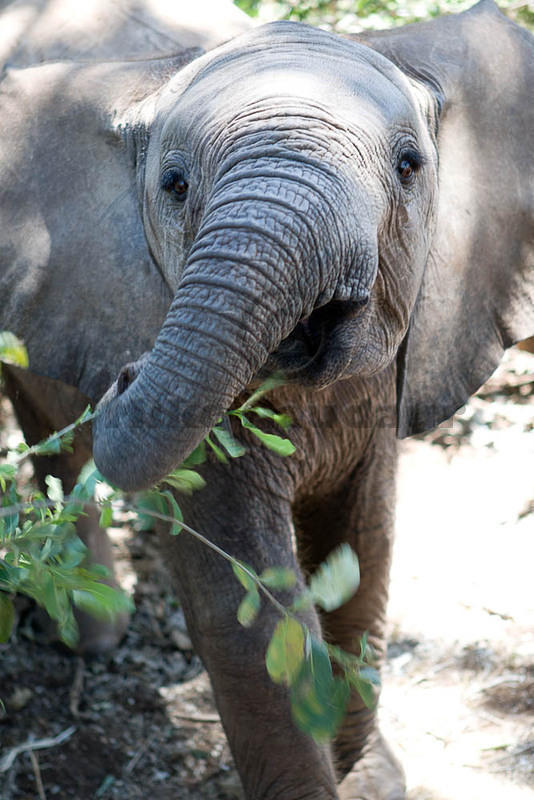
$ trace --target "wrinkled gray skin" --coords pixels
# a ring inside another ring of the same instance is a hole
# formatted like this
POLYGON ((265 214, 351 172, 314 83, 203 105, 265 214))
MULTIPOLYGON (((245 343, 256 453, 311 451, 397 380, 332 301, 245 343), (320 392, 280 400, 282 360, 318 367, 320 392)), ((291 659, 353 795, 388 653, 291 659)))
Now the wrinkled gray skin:
MULTIPOLYGON (((2 142, 0 204, 2 250, 0 254, 1 328, 18 331, 28 345, 32 372, 3 367, 4 390, 11 399, 27 441, 33 444, 73 421, 91 401, 97 401, 124 363, 151 348, 173 296, 150 258, 138 219, 135 188, 130 178, 120 190, 124 163, 114 165, 110 144, 99 141, 107 129, 95 125, 102 103, 88 107, 91 123, 80 117, 80 105, 74 111, 65 86, 51 79, 51 73, 77 72, 73 65, 21 71, 14 69, 57 59, 92 61, 171 57, 125 68, 119 91, 127 96, 140 71, 146 74, 142 95, 205 51, 250 28, 250 20, 228 0, 203 0, 202 4, 181 0, 50 0, 13 0, 0 4, 0 63, 5 69, 0 96, 1 109, 0 136, 2 142), (69 139, 78 144, 70 153, 65 146, 69 139), (113 171, 101 180, 106 164, 113 171), (39 114, 39 129, 35 125, 35 113, 39 114), (70 212, 63 215, 62 203, 70 212)), ((75 453, 36 459, 33 467, 43 490, 47 473, 61 477, 68 492, 91 455, 91 436, 87 429, 77 437, 75 453)), ((126 616, 110 626, 78 613, 81 652, 98 652, 115 647, 127 624, 126 616)), ((87 516, 78 521, 78 533, 89 548, 96 563, 104 564, 113 572, 111 546, 106 534, 98 526, 98 512, 87 508, 87 516)))
MULTIPOLYGON (((6 137, 15 151, 1 169, 19 205, 7 197, 12 237, 31 217, 32 235, 12 246, 17 280, 7 284, 10 300, 1 322, 26 338, 37 371, 73 384, 93 398, 102 393, 103 373, 129 347, 137 357, 160 319, 166 296, 173 298, 152 350, 143 361, 125 368, 102 402, 93 434, 96 463, 113 482, 132 490, 159 480, 184 458, 228 407, 263 374, 278 368, 286 372, 288 385, 268 396, 272 407, 291 413, 297 455, 283 461, 244 437, 248 455, 227 465, 211 462, 203 468, 208 487, 181 503, 187 521, 225 549, 260 570, 269 565, 288 565, 299 572, 298 592, 307 576, 337 543, 349 542, 360 558, 362 583, 355 597, 332 615, 304 614, 310 628, 350 650, 365 629, 382 657, 394 503, 395 437, 430 428, 449 416, 491 374, 504 348, 534 332, 532 160, 534 40, 485 1, 465 14, 353 41, 289 22, 262 26, 178 70, 174 61, 82 67, 63 64, 5 78, 2 101, 23 110, 6 137), (44 319, 33 290, 38 275, 45 274, 46 297, 62 290, 54 270, 73 274, 65 309, 44 319), (35 123, 45 87, 55 116, 44 110, 41 136, 19 147, 16 135, 35 123)), ((243 593, 227 564, 184 535, 166 542, 192 639, 210 674, 218 706, 248 799, 398 800, 404 796, 402 772, 378 732, 374 716, 354 695, 345 723, 332 747, 318 746, 292 725, 286 692, 269 681, 263 658, 277 616, 266 603, 252 628, 240 629, 234 614, 243 593)))

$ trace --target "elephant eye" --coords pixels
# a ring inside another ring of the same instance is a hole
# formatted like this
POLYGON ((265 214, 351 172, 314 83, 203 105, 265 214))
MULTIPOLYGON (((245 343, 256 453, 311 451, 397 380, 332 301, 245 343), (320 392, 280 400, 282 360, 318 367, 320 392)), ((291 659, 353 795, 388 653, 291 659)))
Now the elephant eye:
POLYGON ((182 171, 177 169, 171 169, 164 173, 161 180, 161 188, 168 193, 175 199, 182 202, 186 199, 188 188, 188 183, 182 171))
POLYGON ((406 150, 401 155, 397 165, 397 169, 401 182, 405 185, 409 185, 412 181, 417 171, 419 170, 423 163, 423 158, 420 153, 414 150, 406 150))

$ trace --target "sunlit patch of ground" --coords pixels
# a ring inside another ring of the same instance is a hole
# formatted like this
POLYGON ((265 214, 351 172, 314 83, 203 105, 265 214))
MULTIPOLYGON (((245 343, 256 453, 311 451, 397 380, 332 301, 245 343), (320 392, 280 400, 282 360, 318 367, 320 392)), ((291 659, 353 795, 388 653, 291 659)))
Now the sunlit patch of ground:
POLYGON ((391 643, 382 706, 383 725, 406 767, 410 800, 518 800, 534 797, 534 430, 534 356, 512 352, 492 381, 450 428, 433 435, 434 444, 414 440, 405 444, 399 479, 398 534, 393 567, 390 609, 391 643))

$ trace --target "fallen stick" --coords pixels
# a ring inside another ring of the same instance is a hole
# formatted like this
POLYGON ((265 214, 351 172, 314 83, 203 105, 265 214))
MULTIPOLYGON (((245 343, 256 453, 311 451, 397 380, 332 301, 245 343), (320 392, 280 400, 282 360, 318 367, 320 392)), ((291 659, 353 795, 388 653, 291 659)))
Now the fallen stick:
POLYGON ((34 740, 28 739, 27 743, 16 746, 9 751, 0 762, 0 773, 6 772, 10 769, 18 755, 25 752, 54 747, 62 743, 72 736, 76 730, 76 726, 72 726, 56 736, 38 740, 34 740))
POLYGON ((32 749, 29 753, 35 777, 37 789, 38 790, 39 800, 46 800, 46 797, 40 771, 38 759, 32 749))
POLYGON ((220 716, 210 715, 189 715, 181 713, 170 712, 172 717, 181 720, 196 723, 220 723, 221 721, 220 716))
POLYGON ((72 716, 76 718, 80 716, 79 711, 79 706, 83 690, 83 686, 85 665, 83 658, 78 657, 76 662, 75 675, 69 694, 69 708, 72 716))

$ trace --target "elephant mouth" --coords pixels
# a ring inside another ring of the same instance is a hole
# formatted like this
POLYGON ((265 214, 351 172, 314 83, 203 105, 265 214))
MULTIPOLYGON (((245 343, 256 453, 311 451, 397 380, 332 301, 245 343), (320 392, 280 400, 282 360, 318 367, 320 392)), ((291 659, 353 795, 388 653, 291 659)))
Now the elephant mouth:
POLYGON ((289 336, 283 340, 271 357, 269 366, 283 372, 286 380, 323 389, 344 375, 351 361, 354 348, 354 329, 359 323, 359 318, 369 300, 369 295, 357 302, 334 301, 314 310, 311 315, 300 320, 289 336))

